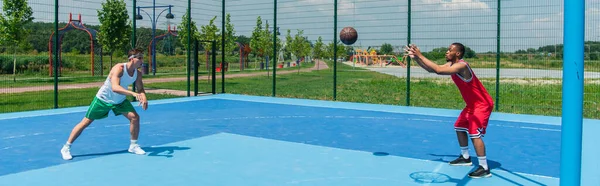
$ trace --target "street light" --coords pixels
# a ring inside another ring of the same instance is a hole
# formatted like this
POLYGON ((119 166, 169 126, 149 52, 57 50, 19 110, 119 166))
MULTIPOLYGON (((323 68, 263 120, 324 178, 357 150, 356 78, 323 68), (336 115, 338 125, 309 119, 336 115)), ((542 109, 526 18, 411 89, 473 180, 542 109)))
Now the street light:
POLYGON ((175 6, 171 5, 163 6, 156 6, 155 4, 155 0, 153 0, 153 6, 139 6, 137 7, 138 11, 137 15, 135 17, 136 20, 143 20, 143 16, 140 13, 140 11, 145 13, 150 19, 152 27, 152 42, 151 46, 152 58, 152 74, 155 75, 156 71, 156 47, 155 49, 156 44, 155 40, 156 34, 155 32, 156 28, 157 20, 160 16, 163 13, 168 10, 168 12, 165 17, 167 19, 174 19, 174 15, 171 12, 171 8, 175 6), (147 12, 142 9, 146 9, 147 8, 151 8, 153 11, 153 16, 152 16, 147 12), (160 12, 158 16, 156 16, 156 8, 165 8, 160 12))

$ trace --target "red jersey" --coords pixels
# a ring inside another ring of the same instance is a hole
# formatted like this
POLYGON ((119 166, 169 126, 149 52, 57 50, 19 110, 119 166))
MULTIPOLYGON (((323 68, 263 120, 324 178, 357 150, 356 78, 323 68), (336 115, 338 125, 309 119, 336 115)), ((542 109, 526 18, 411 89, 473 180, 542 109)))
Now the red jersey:
POLYGON ((493 101, 491 97, 485 88, 470 67, 468 63, 461 59, 458 63, 465 63, 467 66, 471 74, 471 79, 467 79, 463 78, 460 74, 457 73, 450 76, 458 88, 466 104, 466 108, 487 107, 493 107, 493 101))

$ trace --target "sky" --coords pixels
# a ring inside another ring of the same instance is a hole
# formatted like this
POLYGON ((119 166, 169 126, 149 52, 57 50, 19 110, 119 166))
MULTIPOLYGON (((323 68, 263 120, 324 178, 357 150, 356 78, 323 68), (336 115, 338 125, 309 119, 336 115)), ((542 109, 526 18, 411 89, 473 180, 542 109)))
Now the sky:
MULTIPOLYGON (((398 47, 407 44, 408 28, 408 0, 338 0, 338 30, 333 32, 334 1, 316 0, 277 0, 277 23, 283 38, 288 28, 294 35, 297 29, 301 29, 312 42, 320 36, 327 42, 331 42, 334 36, 345 26, 354 27, 360 35, 355 47, 364 48, 389 43, 398 47)), ((411 13, 411 43, 415 43, 425 51, 440 47, 446 47, 453 42, 461 42, 477 52, 495 52, 497 32, 497 12, 498 2, 494 0, 412 0, 411 13)), ((562 44, 563 22, 563 0, 502 0, 501 5, 501 50, 509 52, 521 49, 536 48, 546 45, 562 44)), ((274 0, 226 0, 225 11, 231 14, 237 35, 250 35, 256 24, 256 18, 260 15, 264 22, 268 21, 272 28, 274 0)), ((82 14, 82 22, 86 24, 98 25, 97 12, 101 7, 102 0, 59 0, 59 22, 67 22, 71 12, 76 19, 78 14, 82 14)), ((222 11, 221 0, 192 0, 192 17, 198 26, 207 24, 212 17, 217 16, 215 23, 220 28, 222 11)), ((586 40, 600 41, 600 0, 586 0, 586 40)), ((166 29, 168 24, 175 25, 179 24, 187 6, 187 0, 156 0, 156 6, 173 5, 172 12, 176 19, 169 20, 165 18, 166 12, 162 13, 157 20, 157 29, 166 29)), ((29 4, 33 8, 35 21, 54 22, 54 0, 28 0, 29 4)), ((137 21, 138 27, 151 27, 150 17, 141 11, 145 19, 137 21)), ((137 6, 152 6, 153 0, 137 0, 137 6)), ((152 8, 143 8, 149 15, 153 15, 152 8)), ((126 0, 130 12, 133 1, 126 0)), ((157 8, 157 15, 165 8, 157 8)))

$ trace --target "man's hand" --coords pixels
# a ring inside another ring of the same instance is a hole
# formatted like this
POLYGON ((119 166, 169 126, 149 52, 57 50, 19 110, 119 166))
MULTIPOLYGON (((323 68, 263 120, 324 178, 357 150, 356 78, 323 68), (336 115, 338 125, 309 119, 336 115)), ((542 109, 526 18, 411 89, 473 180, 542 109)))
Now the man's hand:
POLYGON ((410 57, 411 55, 411 58, 418 57, 422 56, 422 53, 421 53, 419 48, 415 45, 414 44, 410 44, 409 48, 408 46, 408 52, 410 57))
POLYGON ((410 50, 410 47, 407 45, 406 44, 403 48, 404 54, 404 56, 409 56, 410 58, 414 58, 414 52, 413 54, 410 50))
POLYGON ((145 93, 134 93, 133 96, 139 101, 139 105, 138 106, 142 105, 143 110, 146 110, 148 105, 147 99, 145 93))

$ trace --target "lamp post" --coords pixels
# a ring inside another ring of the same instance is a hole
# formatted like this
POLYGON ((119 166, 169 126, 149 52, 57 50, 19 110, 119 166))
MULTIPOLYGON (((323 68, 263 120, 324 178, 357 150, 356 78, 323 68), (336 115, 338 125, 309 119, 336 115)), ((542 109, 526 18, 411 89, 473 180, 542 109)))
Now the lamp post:
POLYGON ((155 33, 157 21, 161 14, 168 10, 168 12, 165 17, 167 19, 174 19, 174 15, 171 13, 171 9, 174 5, 160 6, 156 6, 155 1, 156 0, 153 0, 153 6, 138 6, 137 8, 138 12, 135 17, 136 20, 141 20, 144 18, 143 17, 140 13, 140 11, 145 13, 150 19, 152 27, 152 42, 151 46, 152 56, 152 74, 155 75, 156 73, 156 50, 155 46, 156 46, 155 41, 156 33, 155 33), (153 11, 153 16, 152 16, 147 12, 142 9, 146 9, 147 8, 151 8, 153 11), (158 18, 156 15, 156 8, 165 8, 159 13, 158 18))

